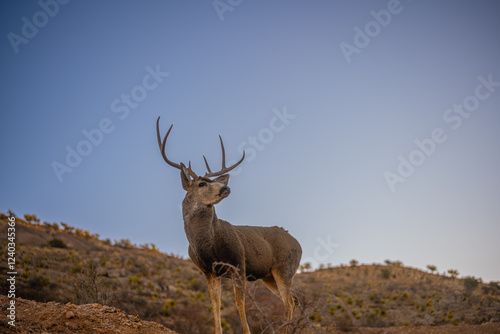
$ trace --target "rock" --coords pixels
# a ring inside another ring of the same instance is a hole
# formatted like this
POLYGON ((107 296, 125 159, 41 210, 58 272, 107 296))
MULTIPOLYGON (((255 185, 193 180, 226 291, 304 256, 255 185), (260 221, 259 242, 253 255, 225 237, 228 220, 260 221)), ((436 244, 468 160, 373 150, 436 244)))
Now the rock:
POLYGON ((67 311, 65 315, 67 319, 71 319, 75 317, 75 314, 71 311, 67 311))

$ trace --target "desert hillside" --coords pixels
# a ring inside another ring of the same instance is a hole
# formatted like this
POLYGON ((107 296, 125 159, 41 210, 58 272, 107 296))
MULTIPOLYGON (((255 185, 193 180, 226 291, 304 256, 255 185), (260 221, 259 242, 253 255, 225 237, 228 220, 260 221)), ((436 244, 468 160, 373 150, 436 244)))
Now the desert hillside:
MULTIPOLYGON (((26 333, 45 331, 49 333, 63 333, 65 326, 76 326, 81 333, 104 333, 127 332, 122 328, 140 326, 143 333, 168 333, 167 328, 182 334, 209 333, 213 332, 213 320, 210 300, 203 275, 189 260, 159 252, 154 245, 135 246, 129 240, 100 240, 98 236, 65 224, 38 223, 36 217, 28 216, 31 222, 17 217, 16 234, 16 297, 20 297, 18 321, 26 325, 26 333), (34 310, 46 312, 48 321, 45 327, 34 328, 36 322, 30 317, 34 310)), ((458 278, 426 272, 388 261, 384 264, 358 265, 353 260, 352 265, 302 272, 295 277, 295 291, 300 301, 295 317, 295 333, 336 333, 352 331, 370 333, 421 333, 460 333, 464 330, 480 333, 500 333, 500 288, 497 282, 484 283, 472 277, 458 278)), ((280 301, 260 284, 250 284, 247 293, 247 310, 250 326, 254 333, 275 333, 280 326, 283 309, 280 301)), ((226 333, 240 333, 241 329, 230 282, 225 280, 222 307, 223 326, 226 333)), ((2 258, 7 258, 7 217, 0 213, 0 238, 2 258)), ((0 289, 2 310, 5 315, 8 301, 6 284, 0 289)), ((0 271, 8 272, 6 261, 1 261, 0 271)))

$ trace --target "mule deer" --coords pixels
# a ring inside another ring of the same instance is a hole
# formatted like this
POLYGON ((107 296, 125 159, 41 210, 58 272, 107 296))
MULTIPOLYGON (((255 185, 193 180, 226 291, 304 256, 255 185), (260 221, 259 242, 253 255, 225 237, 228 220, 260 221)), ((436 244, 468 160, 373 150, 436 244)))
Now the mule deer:
MULTIPOLYGON (((214 313, 215 334, 222 333, 220 312, 221 304, 221 277, 230 277, 233 281, 236 305, 240 316, 244 334, 250 334, 245 312, 245 282, 261 279, 270 290, 281 299, 285 307, 287 324, 291 321, 296 300, 291 289, 293 277, 298 268, 302 253, 301 247, 297 240, 281 227, 236 226, 217 218, 214 206, 231 193, 228 185, 229 177, 227 173, 237 167, 244 160, 245 152, 239 161, 230 167, 226 167, 224 145, 219 135, 222 152, 222 169, 217 172, 212 172, 205 157, 203 156, 208 171, 202 178, 192 171, 190 161, 187 168, 183 163, 177 164, 168 159, 165 150, 166 142, 173 125, 169 129, 162 142, 160 134, 158 117, 156 126, 158 143, 163 158, 167 164, 180 170, 182 186, 187 192, 182 204, 185 233, 189 242, 189 256, 206 277, 214 313)), ((283 329, 286 333, 286 324, 283 329)))

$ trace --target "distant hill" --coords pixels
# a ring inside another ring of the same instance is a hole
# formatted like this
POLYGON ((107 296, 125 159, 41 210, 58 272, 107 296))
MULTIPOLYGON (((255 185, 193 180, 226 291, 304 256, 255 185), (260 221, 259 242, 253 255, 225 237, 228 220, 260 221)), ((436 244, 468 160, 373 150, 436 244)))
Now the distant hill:
MULTIPOLYGON (((159 252, 154 245, 135 246, 128 240, 114 241, 100 240, 98 235, 63 224, 38 223, 36 216, 31 223, 17 217, 16 234, 17 252, 16 256, 17 282, 16 296, 45 303, 50 302, 82 304, 100 303, 123 310, 144 320, 157 322, 179 333, 213 333, 213 319, 210 300, 204 276, 189 260, 159 252)), ((486 284, 474 278, 451 278, 407 267, 397 262, 384 265, 359 265, 335 267, 297 274, 294 286, 300 302, 296 312, 296 333, 330 333, 354 330, 370 333, 370 328, 384 328, 392 333, 403 329, 420 328, 414 326, 438 326, 444 330, 475 325, 489 332, 500 332, 500 286, 494 282, 486 284)), ((261 284, 249 284, 247 296, 247 314, 253 333, 278 331, 284 310, 281 302, 261 284)), ((223 326, 226 333, 241 333, 241 328, 230 281, 224 280, 222 311, 223 326)), ((7 217, 0 213, 0 238, 2 259, 7 257, 7 217)), ((1 272, 7 272, 6 261, 1 261, 0 268, 1 272)), ((0 294, 7 295, 7 287, 4 283, 0 288, 0 294)))

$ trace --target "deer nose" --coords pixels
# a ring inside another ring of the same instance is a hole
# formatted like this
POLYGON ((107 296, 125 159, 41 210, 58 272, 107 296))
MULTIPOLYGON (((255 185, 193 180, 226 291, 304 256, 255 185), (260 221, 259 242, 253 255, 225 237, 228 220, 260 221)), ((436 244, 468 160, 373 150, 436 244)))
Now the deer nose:
POLYGON ((229 194, 230 192, 230 188, 227 186, 223 186, 220 190, 219 195, 225 194, 229 194))

